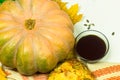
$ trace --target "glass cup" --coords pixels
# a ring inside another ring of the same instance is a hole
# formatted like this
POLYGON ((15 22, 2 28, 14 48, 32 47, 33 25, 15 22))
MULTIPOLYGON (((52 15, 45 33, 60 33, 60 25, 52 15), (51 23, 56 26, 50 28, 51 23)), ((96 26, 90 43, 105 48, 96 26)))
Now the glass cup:
POLYGON ((84 61, 88 62, 89 63, 94 63, 99 61, 100 60, 108 53, 109 49, 109 42, 107 38, 104 34, 99 31, 95 30, 87 30, 82 32, 76 37, 75 44, 75 51, 77 55, 77 57, 84 61))

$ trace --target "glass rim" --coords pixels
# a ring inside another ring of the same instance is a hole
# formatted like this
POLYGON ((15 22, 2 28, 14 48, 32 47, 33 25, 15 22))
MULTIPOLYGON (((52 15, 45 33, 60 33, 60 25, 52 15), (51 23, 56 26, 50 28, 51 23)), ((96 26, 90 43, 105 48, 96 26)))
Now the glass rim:
MULTIPOLYGON (((91 60, 85 58, 79 55, 78 55, 77 51, 75 50, 75 53, 77 53, 77 57, 79 57, 81 59, 87 62, 90 62, 90 63, 93 62, 94 63, 94 62, 97 62, 98 60, 101 60, 103 57, 106 56, 109 50, 109 47, 110 47, 109 41, 105 34, 103 34, 103 33, 97 30, 85 30, 85 31, 83 31, 76 36, 76 38, 75 38, 75 48, 76 48, 76 44, 77 44, 77 42, 80 38, 85 37, 83 36, 79 38, 80 35, 84 34, 84 33, 86 33, 86 32, 96 32, 98 33, 101 35, 105 38, 105 40, 102 39, 101 37, 99 37, 99 35, 93 34, 100 38, 105 42, 105 45, 106 45, 106 51, 105 51, 105 55, 103 56, 102 58, 99 58, 94 60, 91 60), (78 40, 77 40, 78 39, 78 40), (106 41, 106 42, 105 41, 106 41)), ((92 34, 88 34, 84 36, 87 36, 92 34)))

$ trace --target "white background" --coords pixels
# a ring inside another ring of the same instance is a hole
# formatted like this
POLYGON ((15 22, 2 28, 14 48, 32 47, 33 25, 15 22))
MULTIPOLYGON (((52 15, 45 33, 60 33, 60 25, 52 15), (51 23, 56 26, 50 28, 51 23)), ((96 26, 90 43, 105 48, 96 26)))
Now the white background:
POLYGON ((108 54, 100 61, 109 62, 116 62, 120 63, 120 0, 64 0, 62 1, 68 2, 68 7, 73 4, 78 3, 80 8, 79 14, 80 13, 82 13, 84 16, 81 22, 78 22, 78 23, 74 25, 75 30, 74 33, 75 36, 79 34, 81 32, 88 29, 86 28, 88 27, 82 26, 86 23, 86 19, 87 19, 91 22, 89 23, 93 23, 96 25, 92 27, 91 26, 91 30, 97 30, 105 34, 108 39, 110 44, 110 48, 108 54), (113 34, 112 36, 112 32, 115 32, 114 36, 113 34))

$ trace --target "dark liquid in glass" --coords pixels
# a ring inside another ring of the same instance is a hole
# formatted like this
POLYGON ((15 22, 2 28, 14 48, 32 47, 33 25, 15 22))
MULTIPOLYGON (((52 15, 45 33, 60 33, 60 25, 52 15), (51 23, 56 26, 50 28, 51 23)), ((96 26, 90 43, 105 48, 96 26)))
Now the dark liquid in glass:
POLYGON ((76 47, 76 53, 77 51, 78 55, 84 59, 89 61, 89 60, 93 61, 91 60, 98 60, 105 56, 106 50, 106 45, 104 41, 99 37, 94 35, 87 35, 89 36, 85 36, 80 39, 77 43, 75 49, 76 47))

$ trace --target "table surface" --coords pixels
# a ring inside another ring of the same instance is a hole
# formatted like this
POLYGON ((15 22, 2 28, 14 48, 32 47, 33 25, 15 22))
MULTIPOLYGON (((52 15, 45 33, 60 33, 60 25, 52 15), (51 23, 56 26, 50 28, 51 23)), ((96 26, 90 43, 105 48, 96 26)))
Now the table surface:
POLYGON ((111 62, 118 62, 119 64, 120 60, 120 34, 119 36, 120 32, 120 9, 119 9, 120 7, 119 2, 120 4, 120 0, 62 0, 69 3, 67 4, 68 8, 71 4, 72 5, 76 3, 79 4, 80 9, 79 12, 80 13, 82 13, 84 15, 82 21, 77 23, 74 25, 75 27, 74 35, 76 36, 81 32, 85 30, 88 30, 86 29, 88 28, 83 25, 85 24, 87 19, 88 19, 90 23, 94 23, 96 25, 92 27, 91 26, 91 30, 97 30, 105 34, 109 41, 110 45, 109 51, 108 54, 100 61, 111 62), (114 32, 114 36, 113 34, 114 32))

